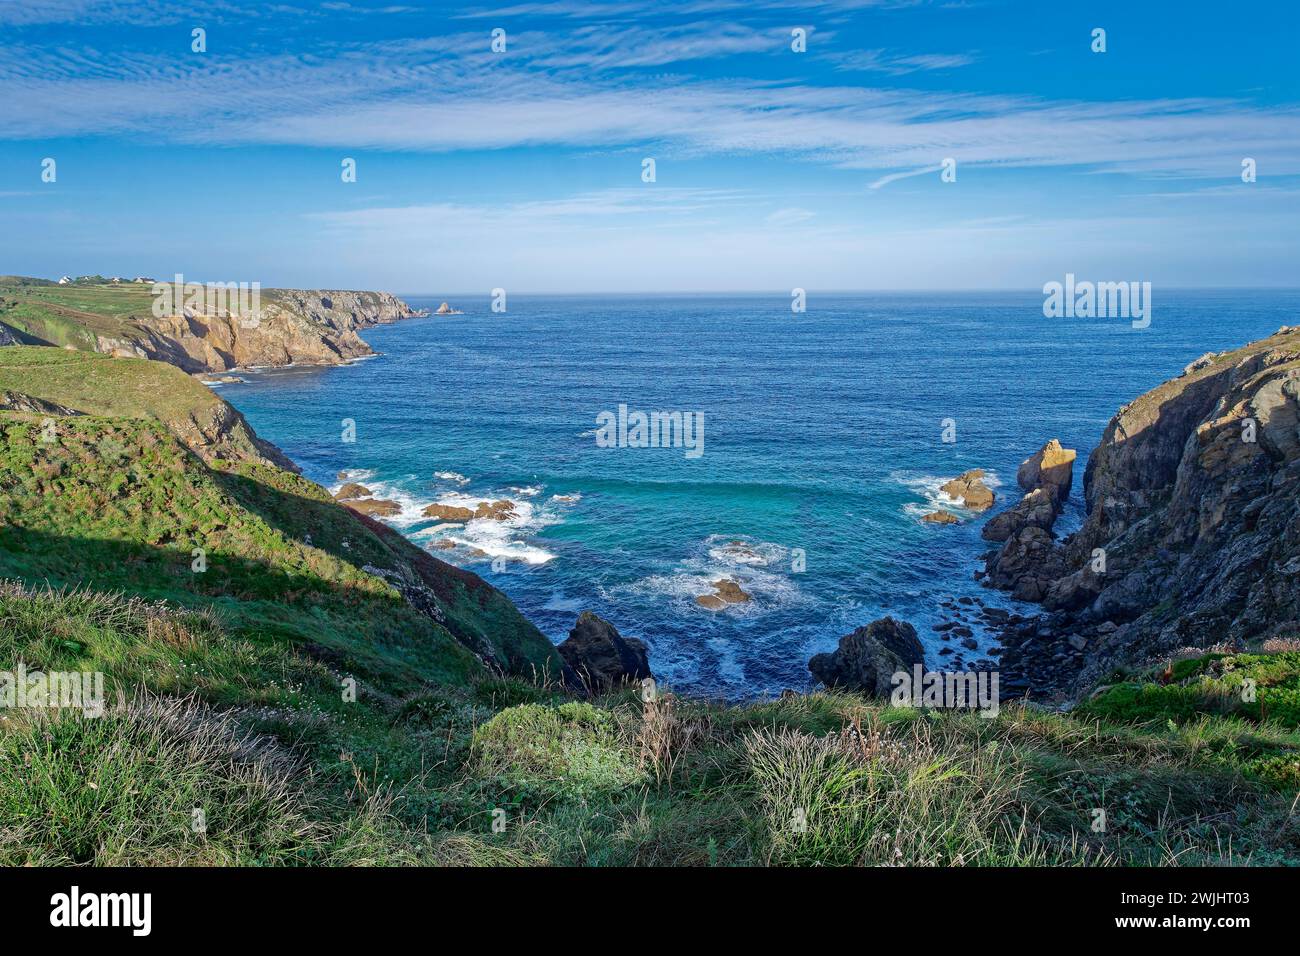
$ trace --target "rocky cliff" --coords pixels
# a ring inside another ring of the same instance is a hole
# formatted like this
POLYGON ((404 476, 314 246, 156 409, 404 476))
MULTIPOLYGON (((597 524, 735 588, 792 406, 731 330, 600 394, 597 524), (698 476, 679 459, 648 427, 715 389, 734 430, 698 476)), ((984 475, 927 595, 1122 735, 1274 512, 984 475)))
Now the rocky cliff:
POLYGON ((399 320, 411 314, 411 308, 390 293, 306 290, 263 290, 259 317, 254 321, 230 315, 191 312, 163 317, 132 316, 140 334, 123 336, 97 335, 97 352, 162 360, 190 372, 219 372, 241 367, 280 366, 295 364, 338 364, 375 353, 357 334, 358 330, 399 320))
MULTIPOLYGON (((1203 356, 1176 377, 1121 408, 1108 425, 1083 477, 1088 517, 1079 531, 1060 544, 1041 534, 1044 553, 1022 572, 1037 579, 1031 587, 1046 613, 1011 622, 1004 635, 1004 667, 1019 673, 1031 691, 1082 689, 1118 667, 1139 664, 1184 647, 1252 646, 1267 638, 1300 636, 1300 328, 1291 328, 1232 352, 1203 356)), ((1003 580, 997 584, 1016 589, 1018 580, 1003 580)))
POLYGON ((255 312, 243 313, 253 303, 251 294, 205 294, 203 307, 190 306, 181 294, 157 296, 149 283, 59 285, 48 281, 21 277, 0 277, 0 344, 54 345, 124 357, 147 358, 169 363, 191 373, 222 372, 241 367, 299 364, 333 365, 374 354, 357 332, 376 325, 396 321, 414 314, 407 304, 391 294, 378 292, 261 289, 255 312), (161 316, 155 314, 155 304, 163 301, 161 316))

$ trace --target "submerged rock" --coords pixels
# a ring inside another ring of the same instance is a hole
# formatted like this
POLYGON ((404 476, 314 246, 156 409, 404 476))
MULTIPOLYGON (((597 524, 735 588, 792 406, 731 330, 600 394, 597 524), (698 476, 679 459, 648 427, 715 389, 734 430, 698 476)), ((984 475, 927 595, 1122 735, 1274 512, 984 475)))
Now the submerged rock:
POLYGON ((722 609, 728 605, 747 602, 752 599, 752 595, 742 589, 738 583, 730 579, 722 579, 712 582, 715 593, 696 596, 696 603, 711 610, 722 609))
POLYGON ((816 654, 809 662, 808 667, 813 676, 826 686, 860 692, 871 696, 888 697, 892 689, 892 675, 900 671, 910 672, 914 665, 924 663, 924 652, 913 625, 885 616, 840 638, 838 648, 833 652, 816 654))
POLYGON ((594 693, 606 693, 625 684, 652 677, 646 645, 642 640, 622 637, 613 625, 591 612, 585 610, 580 615, 568 638, 557 647, 559 653, 578 677, 582 684, 594 693))
POLYGON ((923 515, 921 520, 928 523, 945 524, 959 524, 961 520, 949 512, 945 511, 935 511, 923 515))

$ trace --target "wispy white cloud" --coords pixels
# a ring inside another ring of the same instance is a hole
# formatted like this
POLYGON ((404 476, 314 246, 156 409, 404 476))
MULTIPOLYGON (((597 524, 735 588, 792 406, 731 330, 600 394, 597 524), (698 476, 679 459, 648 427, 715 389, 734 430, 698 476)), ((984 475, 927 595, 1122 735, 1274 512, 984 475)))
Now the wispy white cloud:
POLYGON ((970 65, 978 60, 974 53, 950 54, 905 54, 879 49, 871 50, 830 51, 824 55, 839 71, 884 73, 893 76, 900 76, 921 71, 945 70, 970 65))
MULTIPOLYGON (((785 53, 797 67, 812 66, 821 57, 790 55, 787 32, 733 21, 681 20, 665 26, 636 22, 512 31, 506 55, 490 53, 487 32, 476 25, 458 33, 321 47, 309 53, 247 56, 168 56, 39 46, 18 40, 0 48, 0 139, 94 135, 146 136, 153 142, 228 146, 254 144, 441 152, 538 146, 607 150, 654 149, 660 155, 774 155, 878 173, 873 189, 928 170, 950 155, 962 165, 1024 168, 1074 165, 1099 171, 1175 177, 1221 177, 1236 168, 1245 149, 1274 175, 1300 174, 1300 108, 1263 108, 1228 99, 1136 99, 1107 102, 817 83, 793 73, 788 80, 698 77, 679 72, 692 63, 738 55, 785 53)), ((833 64, 889 75, 960 66, 974 55, 870 51, 829 56, 833 64)), ((90 17, 163 9, 163 4, 88 0, 36 0, 23 6, 35 18, 80 11, 90 17)), ((519 14, 560 16, 575 5, 561 0, 502 8, 519 14)), ((646 10, 645 0, 610 1, 600 11, 646 10)), ((738 4, 695 0, 683 8, 735 9, 738 4)), ((813 0, 802 8, 839 9, 838 4, 813 0)))
POLYGON ((933 173, 941 170, 942 166, 933 166, 919 169, 896 173, 886 175, 877 179, 869 184, 868 188, 872 190, 876 190, 896 181, 921 175, 928 173, 933 173))
MULTIPOLYGON (((286 55, 244 60, 173 59, 11 46, 0 51, 0 94, 9 106, 0 118, 0 138, 114 133, 148 136, 157 141, 206 144, 273 144, 436 151, 539 145, 610 149, 657 147, 686 154, 777 153, 848 168, 890 172, 930 168, 947 155, 963 164, 1023 167, 1075 165, 1132 173, 1211 177, 1237 167, 1244 147, 1275 174, 1300 173, 1300 111, 1294 108, 1261 109, 1227 99, 1133 100, 1118 102, 1049 102, 1030 97, 670 76, 602 76, 581 68, 541 68, 528 57, 494 59, 478 33, 340 50, 328 58, 286 55)), ((532 47, 536 60, 568 55, 541 36, 532 47)), ((532 39, 526 34, 513 48, 528 49, 532 39)))

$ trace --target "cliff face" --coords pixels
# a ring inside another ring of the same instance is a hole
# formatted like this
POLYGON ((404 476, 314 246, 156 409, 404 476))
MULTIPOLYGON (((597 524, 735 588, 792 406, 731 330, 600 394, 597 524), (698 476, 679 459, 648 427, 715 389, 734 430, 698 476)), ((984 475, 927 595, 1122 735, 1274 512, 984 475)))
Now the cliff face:
POLYGON ((96 335, 96 350, 113 355, 149 358, 173 364, 188 372, 221 372, 241 367, 316 364, 331 365, 374 354, 356 331, 410 316, 410 307, 390 293, 306 290, 262 290, 259 320, 252 322, 228 314, 214 315, 193 312, 163 317, 132 315, 133 326, 126 335, 96 335))
POLYGON ((1123 407, 1108 425, 1085 470, 1085 495, 1089 515, 1081 529, 1045 556, 1034 573, 1050 575, 1041 601, 1047 613, 1009 628, 1005 663, 1027 675, 1029 684, 1083 685, 1103 677, 1117 665, 1138 663, 1182 647, 1207 647, 1220 643, 1242 646, 1273 636, 1300 636, 1300 329, 1290 328, 1231 353, 1197 359, 1183 373, 1123 407))
POLYGON ((182 294, 169 296, 163 317, 154 315, 155 298, 152 283, 80 283, 64 286, 25 277, 0 277, 0 345, 26 343, 60 346, 123 357, 148 358, 172 364, 189 373, 222 372, 240 367, 303 364, 334 365, 374 353, 356 333, 378 324, 393 322, 412 314, 406 303, 391 294, 376 292, 262 289, 257 317, 232 315, 228 309, 251 308, 251 291, 232 303, 230 294, 212 294, 208 308, 187 308, 182 294))

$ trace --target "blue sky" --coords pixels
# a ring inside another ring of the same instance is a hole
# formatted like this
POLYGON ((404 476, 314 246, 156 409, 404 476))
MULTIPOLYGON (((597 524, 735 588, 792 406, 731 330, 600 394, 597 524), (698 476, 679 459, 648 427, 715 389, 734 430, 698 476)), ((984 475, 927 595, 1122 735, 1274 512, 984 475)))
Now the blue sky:
POLYGON ((1149 281, 1159 286, 1300 285, 1300 95, 1294 67, 1295 3, 848 0, 722 0, 476 3, 179 4, 114 0, 0 0, 0 273, 166 275, 313 287, 383 288, 407 293, 665 291, 1034 288, 1072 271, 1082 278, 1149 281), (1259 181, 1242 183, 1241 161, 1255 159, 1259 181), (358 181, 343 183, 340 163, 355 158, 358 181), (57 181, 40 181, 44 158, 56 159, 57 181), (807 31, 807 52, 791 50, 793 28, 807 31), (191 51, 193 28, 206 30, 206 52, 191 51), (956 159, 956 182, 941 181, 943 159, 956 159), (491 51, 492 30, 506 30, 506 52, 491 51), (1096 27, 1106 29, 1106 53, 1091 52, 1096 27), (642 161, 655 159, 656 182, 642 183, 642 161))

